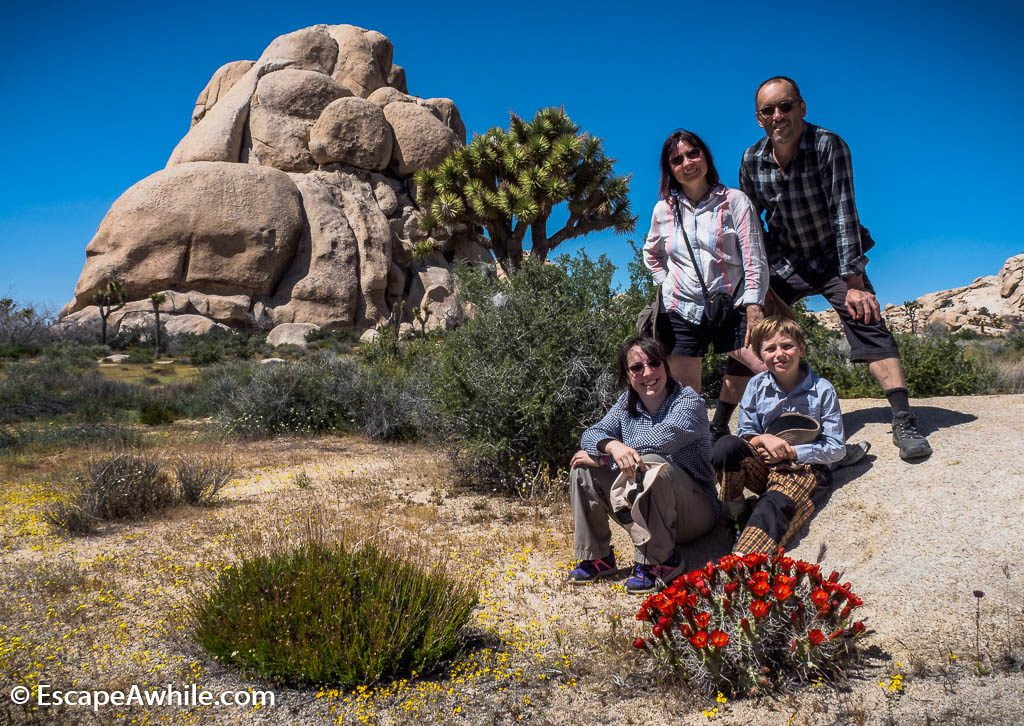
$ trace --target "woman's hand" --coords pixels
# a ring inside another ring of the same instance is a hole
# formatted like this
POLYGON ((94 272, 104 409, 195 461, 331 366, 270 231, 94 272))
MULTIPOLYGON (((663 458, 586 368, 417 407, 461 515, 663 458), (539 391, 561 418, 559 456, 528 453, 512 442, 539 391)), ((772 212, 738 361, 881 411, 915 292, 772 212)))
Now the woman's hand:
POLYGON ((750 334, 753 327, 754 327, 764 319, 764 310, 761 304, 748 304, 745 309, 746 311, 746 325, 745 332, 744 347, 750 347, 750 334))
POLYGON ((769 434, 763 434, 753 438, 750 442, 762 457, 767 464, 774 464, 796 460, 797 454, 791 445, 784 440, 776 436, 769 434))
POLYGON ((605 444, 605 452, 610 455, 615 462, 619 469, 629 477, 635 479, 637 472, 643 472, 646 468, 641 455, 638 451, 617 440, 612 440, 605 444))
POLYGON ((585 451, 581 449, 572 456, 570 463, 570 468, 587 467, 595 468, 600 466, 599 462, 585 451))

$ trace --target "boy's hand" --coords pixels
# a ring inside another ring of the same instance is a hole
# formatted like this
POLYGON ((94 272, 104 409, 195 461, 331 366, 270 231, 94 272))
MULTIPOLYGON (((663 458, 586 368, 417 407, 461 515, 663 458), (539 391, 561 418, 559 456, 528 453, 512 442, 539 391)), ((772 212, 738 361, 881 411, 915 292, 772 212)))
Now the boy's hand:
POLYGON ((571 468, 586 467, 596 468, 601 464, 584 450, 581 449, 572 456, 570 463, 571 468))
POLYGON ((796 460, 797 456, 795 449, 788 443, 784 440, 776 436, 769 434, 764 434, 754 437, 750 442, 761 455, 764 460, 769 464, 775 464, 787 461, 792 461, 796 460))

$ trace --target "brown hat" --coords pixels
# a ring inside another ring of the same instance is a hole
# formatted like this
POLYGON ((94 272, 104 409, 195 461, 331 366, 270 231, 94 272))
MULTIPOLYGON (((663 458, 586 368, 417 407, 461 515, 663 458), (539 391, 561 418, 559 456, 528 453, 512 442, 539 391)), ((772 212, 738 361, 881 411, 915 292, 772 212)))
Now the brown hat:
POLYGON ((821 430, 821 424, 810 416, 796 412, 787 412, 770 422, 766 428, 766 433, 774 435, 782 439, 791 445, 798 445, 811 443, 817 438, 821 430))

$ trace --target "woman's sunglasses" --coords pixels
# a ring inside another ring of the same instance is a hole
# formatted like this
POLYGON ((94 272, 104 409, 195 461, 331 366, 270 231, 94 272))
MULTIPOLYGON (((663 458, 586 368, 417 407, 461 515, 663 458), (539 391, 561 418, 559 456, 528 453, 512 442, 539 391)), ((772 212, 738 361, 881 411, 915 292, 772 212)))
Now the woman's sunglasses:
POLYGON ((683 163, 685 159, 695 160, 700 158, 702 155, 702 149, 695 147, 685 151, 685 152, 670 157, 669 160, 670 165, 677 166, 683 163))
POLYGON ((650 367, 652 371, 661 367, 663 361, 657 360, 649 360, 643 363, 637 363, 627 367, 628 372, 633 375, 640 375, 643 371, 645 367, 650 367))
POLYGON ((777 104, 769 104, 760 108, 758 112, 762 118, 769 118, 773 116, 777 107, 783 114, 789 113, 798 102, 786 100, 777 104))

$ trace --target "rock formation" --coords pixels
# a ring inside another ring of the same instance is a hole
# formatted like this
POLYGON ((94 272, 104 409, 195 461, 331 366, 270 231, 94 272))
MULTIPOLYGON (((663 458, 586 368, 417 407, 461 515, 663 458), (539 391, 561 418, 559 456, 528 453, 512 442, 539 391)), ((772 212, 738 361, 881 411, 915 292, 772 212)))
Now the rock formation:
POLYGON ((429 312, 427 328, 457 325, 463 314, 447 267, 456 255, 479 259, 483 253, 471 229, 443 239, 429 237, 419 225, 420 213, 409 190, 413 172, 435 165, 465 141, 465 128, 453 101, 445 98, 419 98, 408 94, 404 69, 392 63, 393 47, 382 34, 348 25, 317 25, 280 36, 254 61, 234 61, 219 68, 199 95, 191 116, 191 128, 173 149, 167 167, 134 184, 115 201, 86 250, 87 259, 72 300, 62 313, 67 324, 91 325, 99 318, 92 297, 110 275, 120 278, 130 302, 110 318, 111 327, 151 325, 150 293, 164 292, 167 330, 206 330, 216 325, 269 328, 295 323, 368 329, 386 320, 399 305, 429 312))
MULTIPOLYGON (((889 327, 895 331, 910 332, 915 328, 919 333, 937 326, 953 332, 969 329, 991 335, 1000 335, 1024 326, 1024 253, 1006 259, 997 275, 979 277, 966 286, 926 294, 910 302, 917 303, 908 309, 906 304, 885 306, 884 315, 889 327)), ((813 314, 830 329, 840 330, 838 317, 832 309, 813 314)))

